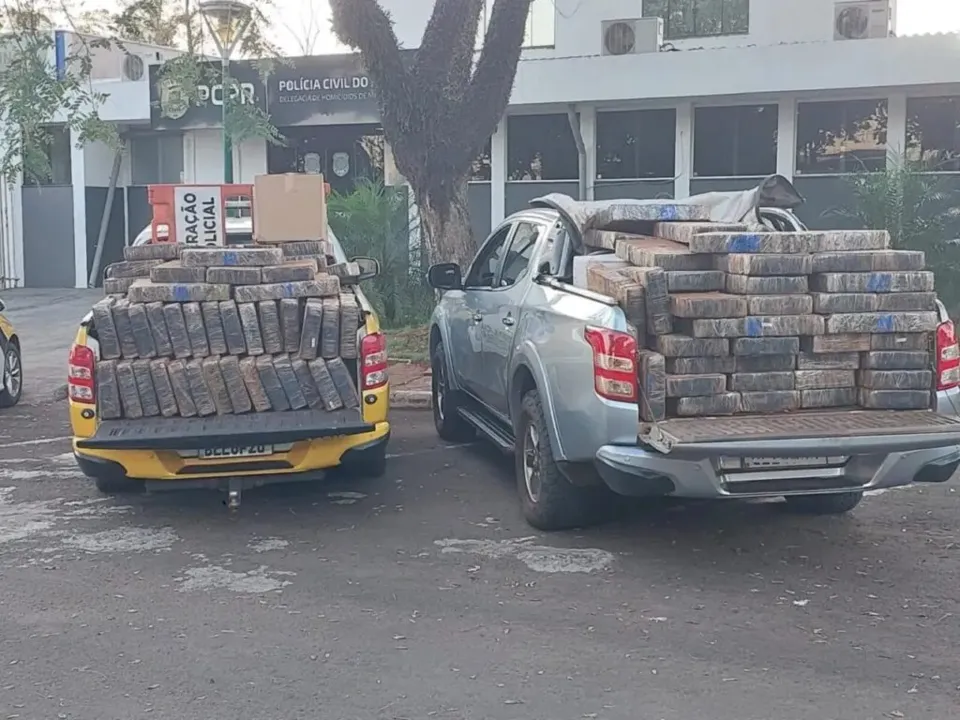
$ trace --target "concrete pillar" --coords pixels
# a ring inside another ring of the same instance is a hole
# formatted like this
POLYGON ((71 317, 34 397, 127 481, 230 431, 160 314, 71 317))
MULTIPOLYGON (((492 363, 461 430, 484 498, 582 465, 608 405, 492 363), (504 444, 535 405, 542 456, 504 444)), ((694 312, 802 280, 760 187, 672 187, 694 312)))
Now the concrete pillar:
POLYGON ((690 185, 693 172, 693 106, 691 102, 682 102, 677 105, 676 116, 675 176, 674 198, 683 199, 690 197, 690 185))
POLYGON ((77 131, 70 129, 70 136, 71 177, 73 208, 74 240, 75 288, 86 288, 88 283, 87 256, 86 203, 86 183, 85 152, 77 131))
POLYGON ((506 201, 505 197, 507 176, 507 120, 505 116, 500 122, 491 138, 491 177, 490 190, 491 212, 491 228, 496 228, 504 218, 506 213, 506 201))
POLYGON ((905 93, 898 92, 891 94, 888 98, 887 138, 888 162, 892 159, 896 162, 900 162, 906 152, 907 134, 907 97, 905 93))
POLYGON ((595 106, 582 106, 578 108, 581 135, 586 153, 586 166, 582 169, 586 176, 586 200, 595 200, 595 187, 597 175, 597 133, 596 110, 595 106))
POLYGON ((778 129, 777 162, 776 172, 792 182, 796 171, 797 106, 796 98, 789 97, 780 100, 778 107, 778 129))

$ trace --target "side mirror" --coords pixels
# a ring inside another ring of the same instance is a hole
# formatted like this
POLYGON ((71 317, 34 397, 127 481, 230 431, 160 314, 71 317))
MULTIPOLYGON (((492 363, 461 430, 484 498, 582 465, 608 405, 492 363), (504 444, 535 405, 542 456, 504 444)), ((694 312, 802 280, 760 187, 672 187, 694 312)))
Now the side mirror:
POLYGON ((355 257, 350 261, 357 264, 359 271, 356 281, 361 281, 368 280, 377 277, 380 273, 380 263, 376 258, 368 257, 355 257))
POLYGON ((458 264, 454 263, 440 263, 434 265, 429 268, 427 276, 428 282, 433 289, 440 290, 459 290, 462 286, 461 270, 458 264))

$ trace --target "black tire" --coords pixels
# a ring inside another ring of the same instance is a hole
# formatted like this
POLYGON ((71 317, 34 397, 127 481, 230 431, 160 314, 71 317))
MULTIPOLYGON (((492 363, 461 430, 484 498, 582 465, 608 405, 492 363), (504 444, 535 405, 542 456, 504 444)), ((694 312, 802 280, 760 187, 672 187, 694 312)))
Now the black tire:
POLYGON ((350 459, 347 465, 347 470, 357 476, 364 479, 377 479, 384 476, 387 468, 386 447, 386 443, 383 443, 373 448, 366 450, 350 459))
POLYGON ((786 497, 786 506, 789 511, 801 514, 818 515, 835 515, 847 513, 857 507, 863 499, 863 492, 847 492, 844 493, 786 497))
POLYGON ((107 495, 137 494, 142 492, 144 488, 143 482, 127 478, 111 477, 104 476, 94 478, 95 485, 100 492, 107 495))
POLYGON ((475 429, 458 414, 459 395, 456 391, 450 390, 446 375, 447 369, 444 345, 439 341, 433 352, 431 366, 431 374, 432 409, 435 427, 440 438, 449 442, 460 442, 472 440, 475 436, 475 429))
POLYGON ((604 487, 580 487, 570 484, 554 460, 542 406, 537 390, 531 390, 523 398, 516 430, 515 466, 517 487, 523 514, 528 523, 539 530, 550 531, 581 527, 595 523, 602 519, 607 494, 604 487), (527 473, 528 466, 531 472, 529 480, 527 473))
POLYGON ((18 345, 11 340, 7 345, 0 366, 0 408, 8 408, 16 405, 21 400, 23 385, 23 371, 21 354, 18 345), (8 387, 8 371, 12 373, 10 384, 15 386, 12 392, 8 387))

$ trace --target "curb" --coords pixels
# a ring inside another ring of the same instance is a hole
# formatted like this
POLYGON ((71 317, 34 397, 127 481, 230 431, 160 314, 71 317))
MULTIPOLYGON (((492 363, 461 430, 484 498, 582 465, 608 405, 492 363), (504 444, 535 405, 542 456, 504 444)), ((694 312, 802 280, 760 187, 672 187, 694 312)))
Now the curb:
POLYGON ((398 390, 390 392, 390 409, 428 410, 432 409, 432 392, 424 390, 398 390))

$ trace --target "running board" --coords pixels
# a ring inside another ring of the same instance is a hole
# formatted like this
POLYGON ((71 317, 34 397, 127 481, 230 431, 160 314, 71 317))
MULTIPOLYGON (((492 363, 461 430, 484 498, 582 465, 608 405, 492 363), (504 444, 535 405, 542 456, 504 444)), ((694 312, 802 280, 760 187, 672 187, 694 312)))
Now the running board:
POLYGON ((458 408, 458 414, 480 432, 495 444, 499 449, 505 453, 514 453, 514 441, 510 436, 493 421, 484 416, 481 412, 468 408, 458 408))

